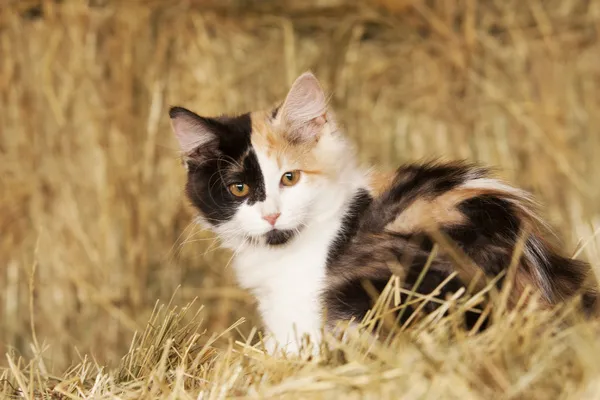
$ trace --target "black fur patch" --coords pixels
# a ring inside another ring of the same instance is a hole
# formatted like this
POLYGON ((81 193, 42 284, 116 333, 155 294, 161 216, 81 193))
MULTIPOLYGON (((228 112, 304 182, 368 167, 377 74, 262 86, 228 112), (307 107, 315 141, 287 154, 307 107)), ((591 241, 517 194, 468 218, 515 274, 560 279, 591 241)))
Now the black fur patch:
POLYGON ((265 234, 266 243, 273 246, 282 245, 286 243, 295 236, 296 232, 292 230, 279 230, 275 229, 270 231, 265 234))
POLYGON ((372 197, 366 190, 361 189, 354 195, 349 208, 342 221, 341 228, 329 249, 327 260, 327 265, 330 265, 333 260, 337 259, 342 252, 347 248, 351 240, 356 234, 359 228, 361 218, 366 210, 372 202, 372 197))
POLYGON ((255 152, 253 148, 250 148, 249 152, 244 157, 241 163, 243 167, 243 175, 240 180, 250 185, 250 193, 247 201, 248 205, 252 205, 258 202, 266 201, 266 194, 264 182, 261 169, 255 152))
POLYGON ((484 195, 469 199, 461 203, 457 208, 465 215, 467 223, 463 225, 448 227, 446 231, 451 239, 460 246, 471 259, 490 277, 494 277, 504 270, 510 263, 519 232, 521 224, 512 204, 508 201, 491 195, 484 195))
POLYGON ((271 115, 271 119, 273 120, 277 118, 278 114, 279 111, 282 105, 283 104, 280 104, 272 110, 271 115))
POLYGON ((376 299, 373 299, 365 287, 365 281, 369 282, 378 294, 382 292, 389 280, 389 278, 371 279, 355 279, 350 281, 335 291, 328 291, 325 297, 325 301, 327 305, 327 318, 333 321, 356 319, 355 321, 360 322, 372 307, 376 299))
POLYGON ((235 214, 239 206, 245 202, 252 204, 265 200, 265 188, 262 173, 255 153, 251 143, 251 118, 249 113, 234 117, 225 116, 214 118, 201 117, 190 111, 180 107, 172 107, 169 114, 172 119, 183 115, 187 118, 192 118, 196 123, 214 134, 215 139, 205 143, 190 154, 188 161, 188 181, 186 187, 187 196, 208 222, 214 225, 218 225, 231 219, 235 214), (235 183, 246 183, 250 189, 249 195, 242 198, 234 196, 229 190, 229 186, 235 183))
POLYGON ((483 176, 483 171, 470 165, 459 163, 453 163, 443 164, 430 163, 422 165, 410 165, 404 166, 398 169, 395 182, 392 186, 387 194, 392 201, 399 201, 408 196, 412 197, 418 194, 428 197, 441 194, 450 190, 456 187, 470 179, 478 178, 483 176))
POLYGON ((498 239, 512 242, 516 240, 521 224, 512 204, 508 201, 493 195, 482 195, 466 200, 459 204, 458 209, 467 217, 468 225, 464 228, 470 232, 464 232, 460 242, 467 244, 474 244, 477 240, 492 239, 498 239))

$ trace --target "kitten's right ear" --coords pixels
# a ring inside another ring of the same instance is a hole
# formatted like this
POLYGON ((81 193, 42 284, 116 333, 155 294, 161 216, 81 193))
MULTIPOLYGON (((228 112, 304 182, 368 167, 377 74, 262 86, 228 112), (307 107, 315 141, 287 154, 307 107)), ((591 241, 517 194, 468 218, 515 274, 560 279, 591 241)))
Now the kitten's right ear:
POLYGON ((172 107, 169 112, 172 128, 177 139, 181 150, 184 154, 188 155, 199 148, 216 142, 218 138, 211 124, 211 120, 200 116, 182 107, 172 107))

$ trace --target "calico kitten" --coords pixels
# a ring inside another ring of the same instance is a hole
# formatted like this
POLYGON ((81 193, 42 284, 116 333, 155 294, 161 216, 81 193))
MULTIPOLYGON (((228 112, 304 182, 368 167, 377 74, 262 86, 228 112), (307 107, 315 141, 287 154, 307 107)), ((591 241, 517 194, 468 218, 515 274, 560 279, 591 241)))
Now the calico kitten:
MULTIPOLYGON (((372 305, 372 299, 362 282, 369 281, 375 289, 381 290, 393 274, 401 275, 403 284, 410 290, 427 262, 433 244, 446 237, 459 248, 446 247, 438 252, 417 291, 429 294, 455 271, 459 273, 441 290, 440 297, 469 284, 479 271, 492 278, 508 267, 523 228, 530 228, 514 275, 512 292, 516 299, 529 285, 536 290, 543 301, 550 305, 577 294, 582 289, 589 268, 586 264, 561 256, 548 242, 527 194, 490 176, 487 170, 464 163, 435 163, 407 165, 388 175, 375 173, 359 167, 352 143, 339 130, 320 84, 312 73, 304 73, 295 81, 283 103, 274 109, 235 116, 203 117, 183 108, 173 107, 170 111, 172 127, 183 154, 188 173, 186 195, 199 213, 199 221, 219 235, 224 246, 235 252, 233 264, 239 283, 257 297, 262 318, 271 338, 267 343, 270 350, 277 344, 288 351, 296 351, 302 334, 319 341, 322 325, 332 328, 339 320, 361 319, 372 305), (457 251, 470 259, 471 264, 454 263, 457 251)), ((584 300, 590 308, 595 301, 595 292, 588 290, 584 300)))

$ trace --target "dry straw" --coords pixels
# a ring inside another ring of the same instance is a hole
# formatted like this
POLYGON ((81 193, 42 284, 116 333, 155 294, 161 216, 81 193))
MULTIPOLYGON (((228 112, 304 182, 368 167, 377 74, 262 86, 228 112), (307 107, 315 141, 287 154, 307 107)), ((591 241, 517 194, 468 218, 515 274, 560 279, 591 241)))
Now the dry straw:
MULTIPOLYGON (((352 335, 344 344, 333 339, 320 361, 273 359, 260 352, 254 304, 249 294, 237 288, 227 265, 230 257, 209 234, 196 228, 182 194, 184 176, 167 120, 168 105, 180 104, 205 114, 245 111, 279 101, 296 75, 311 68, 333 94, 332 102, 348 134, 356 141, 362 160, 389 169, 402 162, 434 157, 467 158, 498 167, 504 178, 534 192, 543 205, 543 213, 576 256, 599 266, 600 164, 600 2, 593 0, 393 0, 229 1, 3 0, 0 6, 0 352, 0 396, 23 398, 222 398, 226 397, 427 398, 595 398, 600 396, 596 323, 573 321, 569 305, 553 311, 539 311, 534 302, 517 302, 519 312, 495 311, 496 323, 479 336, 456 329, 457 318, 478 299, 451 298, 442 305, 449 315, 435 314, 388 335, 380 344, 352 335)), ((377 323, 386 320, 385 309, 397 307, 398 285, 393 281, 370 316, 377 323)), ((414 305, 430 299, 414 296, 414 305)))

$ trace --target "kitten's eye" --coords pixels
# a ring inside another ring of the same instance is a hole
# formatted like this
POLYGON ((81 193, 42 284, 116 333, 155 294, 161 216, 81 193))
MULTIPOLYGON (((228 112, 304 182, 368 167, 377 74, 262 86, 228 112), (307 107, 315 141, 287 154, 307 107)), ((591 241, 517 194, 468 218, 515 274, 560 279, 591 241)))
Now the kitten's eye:
POLYGON ((281 180, 281 184, 285 186, 293 186, 299 181, 300 175, 300 171, 295 170, 297 171, 290 171, 283 174, 281 180))
POLYGON ((234 183, 229 186, 229 189, 232 194, 237 197, 242 197, 246 196, 249 192, 249 187, 247 184, 241 183, 234 183))

